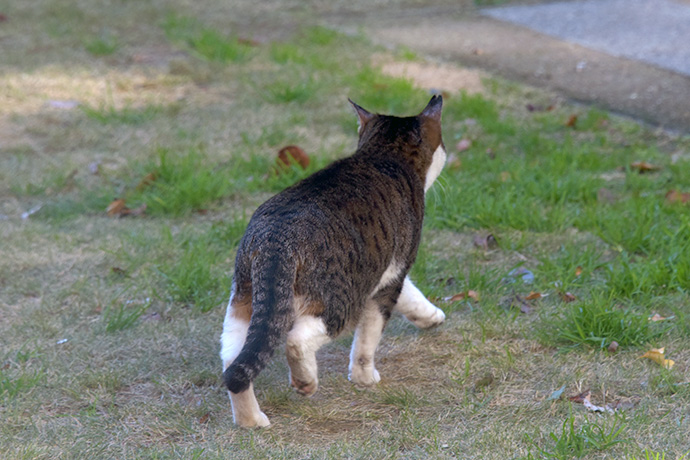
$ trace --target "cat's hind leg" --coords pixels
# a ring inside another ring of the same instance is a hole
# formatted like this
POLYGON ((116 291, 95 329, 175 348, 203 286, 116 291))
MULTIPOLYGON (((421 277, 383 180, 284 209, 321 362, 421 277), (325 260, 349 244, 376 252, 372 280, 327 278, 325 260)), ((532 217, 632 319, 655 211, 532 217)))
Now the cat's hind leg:
POLYGON ((395 305, 394 310, 402 314, 408 320, 418 327, 424 329, 430 328, 440 325, 445 319, 445 315, 443 311, 431 303, 411 281, 407 276, 403 284, 402 290, 395 305))
MULTIPOLYGON (((241 351, 246 340, 252 309, 250 296, 240 296, 236 294, 233 286, 231 297, 226 313, 221 338, 221 349, 220 356, 223 363, 223 372, 235 360, 241 351)), ((245 427, 267 427, 270 423, 266 415, 261 411, 253 390, 254 385, 250 384, 248 389, 239 393, 228 392, 232 407, 233 417, 235 424, 245 427)))
POLYGON ((357 385, 366 386, 370 386, 374 385, 380 381, 380 376, 375 367, 374 360, 374 355, 387 320, 382 311, 379 303, 372 299, 366 302, 366 305, 355 331, 350 357, 349 372, 348 379, 357 385))
POLYGON ((325 323, 321 318, 307 314, 297 318, 287 337, 286 355, 290 371, 290 378, 291 384, 298 393, 307 396, 313 395, 318 390, 318 377, 316 357, 315 353, 322 346, 330 341, 325 323))

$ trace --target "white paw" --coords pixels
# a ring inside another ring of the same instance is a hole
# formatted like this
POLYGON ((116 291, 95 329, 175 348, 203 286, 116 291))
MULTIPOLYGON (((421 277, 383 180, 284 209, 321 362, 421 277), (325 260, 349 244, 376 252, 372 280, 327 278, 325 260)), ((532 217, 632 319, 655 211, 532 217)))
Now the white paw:
POLYGON ((379 372, 373 367, 365 368, 361 366, 354 366, 350 371, 348 378, 350 381, 359 386, 369 387, 374 385, 381 381, 379 372))
POLYGON ((445 312, 429 303, 425 312, 421 307, 413 313, 406 315, 406 318, 416 326, 422 329, 426 329, 438 326, 444 322, 445 318, 445 312), (424 311, 424 316, 416 314, 415 313, 424 311))
POLYGON ((242 427, 248 428, 259 427, 266 427, 270 425, 269 419, 263 412, 259 411, 258 413, 254 413, 247 417, 241 417, 235 418, 234 423, 242 427))

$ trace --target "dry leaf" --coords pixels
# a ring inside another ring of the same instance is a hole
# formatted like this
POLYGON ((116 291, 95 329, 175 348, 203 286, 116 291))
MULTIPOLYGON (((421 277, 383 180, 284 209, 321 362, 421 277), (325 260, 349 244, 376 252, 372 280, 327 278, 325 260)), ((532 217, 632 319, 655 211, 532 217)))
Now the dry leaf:
POLYGON ((198 419, 200 420, 198 420, 200 424, 204 424, 207 423, 210 417, 210 413, 207 413, 205 414, 198 419))
POLYGON ((690 193, 682 193, 672 189, 665 195, 666 201, 670 203, 682 203, 684 204, 690 202, 690 193))
POLYGON ((664 317, 660 315, 657 313, 656 313, 647 319, 650 321, 655 322, 669 320, 671 320, 675 318, 675 316, 668 317, 664 317))
POLYGON ((545 296, 538 292, 531 291, 529 295, 525 297, 525 300, 536 300, 541 298, 545 296))
POLYGON ((654 348, 648 351, 639 358, 647 358, 652 360, 661 365, 667 369, 671 369, 675 363, 674 361, 669 359, 665 359, 664 357, 665 347, 656 349, 654 348))
POLYGON ((462 139, 456 144, 456 148, 458 152, 462 152, 467 150, 471 148, 472 144, 471 140, 467 139, 462 139))
POLYGON ((578 277, 582 274, 583 270, 584 269, 580 266, 578 266, 575 271, 575 276, 578 277))
POLYGON ((608 348, 607 348, 610 353, 614 353, 618 350, 617 349, 619 346, 618 342, 614 341, 612 341, 608 348))
POLYGON ((157 173, 156 175, 155 171, 144 176, 136 188, 139 192, 140 191, 151 185, 156 179, 157 177, 157 173))
POLYGON ((449 297, 442 298, 441 300, 445 302, 455 302, 460 301, 466 298, 469 298, 479 302, 479 295, 476 291, 472 290, 468 290, 467 292, 462 292, 449 297))
POLYGON ((575 128, 576 128, 577 121, 578 117, 575 113, 568 118, 568 119, 565 124, 566 127, 575 128))
POLYGON ((127 208, 124 199, 116 199, 108 205, 106 211, 108 216, 112 217, 121 215, 122 211, 127 208))
POLYGON ((638 172, 642 174, 643 173, 656 171, 661 169, 661 167, 656 165, 654 165, 644 161, 638 161, 640 162, 635 162, 630 165, 631 168, 637 170, 638 172))
POLYGON ((577 300, 576 296, 573 294, 569 292, 559 292, 559 294, 562 300, 567 303, 577 300))
POLYGON ((302 169, 306 169, 309 165, 310 159, 303 149, 295 145, 290 145, 282 148, 278 153, 277 165, 284 170, 290 168, 291 165, 295 163, 299 165, 302 169))
POLYGON ((130 209, 127 207, 124 199, 117 199, 110 203, 106 210, 108 216, 113 217, 118 217, 131 216, 135 217, 140 216, 144 214, 147 207, 145 203, 134 209, 130 209))
POLYGON ((510 300, 510 307, 514 307, 519 308, 521 313, 528 314, 532 312, 533 306, 518 295, 516 293, 510 300))
POLYGON ((582 403, 585 399, 590 397, 591 391, 588 389, 583 392, 577 395, 571 396, 568 399, 573 402, 578 403, 582 403))

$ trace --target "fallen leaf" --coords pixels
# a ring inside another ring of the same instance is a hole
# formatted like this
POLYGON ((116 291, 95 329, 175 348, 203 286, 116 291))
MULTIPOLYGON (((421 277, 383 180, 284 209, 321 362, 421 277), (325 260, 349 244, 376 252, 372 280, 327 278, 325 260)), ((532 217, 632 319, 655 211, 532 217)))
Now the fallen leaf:
POLYGON ((114 274, 121 276, 125 276, 127 275, 127 271, 119 267, 114 266, 112 267, 111 268, 111 272, 114 274))
POLYGON ((666 201, 670 203, 682 203, 684 204, 690 202, 690 193, 682 193, 672 189, 665 195, 666 201))
POLYGON ((472 299, 479 302, 479 295, 476 291, 472 290, 468 290, 467 292, 462 292, 449 297, 445 297, 440 300, 447 302, 455 302, 460 301, 466 298, 472 299))
POLYGON ((463 138, 456 144, 456 148, 458 152, 462 152, 467 150, 471 148, 472 144, 471 140, 463 138))
POLYGON ((569 292, 559 292, 559 294, 562 300, 567 303, 577 300, 576 296, 573 294, 569 292))
POLYGON ((256 47, 260 46, 262 44, 258 41, 253 39, 249 39, 240 37, 237 39, 237 43, 249 46, 256 47))
POLYGON ((309 165, 310 159, 303 149, 295 145, 290 145, 282 148, 278 153, 277 163, 280 168, 284 169, 289 169, 291 165, 295 163, 299 165, 302 169, 306 169, 309 165))
POLYGON ((124 209, 127 209, 124 199, 116 199, 108 205, 107 210, 106 208, 107 215, 111 217, 120 215, 124 209))
POLYGON ((497 247, 497 242, 495 238, 492 234, 476 234, 473 239, 473 243, 475 246, 484 250, 488 250, 497 247))
POLYGON ((207 423, 210 417, 210 413, 207 413, 205 414, 198 419, 200 420, 198 420, 200 424, 204 424, 207 423))
POLYGON ((614 341, 612 341, 608 348, 607 348, 610 353, 614 353, 618 350, 617 349, 619 346, 618 342, 614 341))
POLYGON ((580 266, 578 266, 575 271, 575 276, 578 277, 582 274, 583 270, 584 269, 580 266))
POLYGON ((665 359, 664 356, 665 348, 663 347, 658 349, 654 348, 643 354, 640 358, 647 358, 661 365, 666 369, 670 369, 674 366, 675 362, 669 359, 665 359))
POLYGON ((586 399, 584 398, 589 398, 591 391, 588 389, 577 395, 571 396, 568 399, 573 402, 577 403, 581 403, 586 399))
POLYGON ((525 300, 535 300, 540 299, 545 296, 538 292, 531 291, 530 294, 525 297, 525 300))
POLYGON ((575 113, 568 118, 568 119, 565 124, 566 127, 569 127, 575 129, 576 127, 578 117, 575 113))
POLYGON ((118 217, 131 216, 135 217, 143 215, 147 207, 145 203, 134 209, 130 209, 127 207, 124 199, 117 199, 110 203, 106 210, 108 217, 118 217))
POLYGON ((559 389, 554 391, 547 399, 550 400, 559 400, 562 395, 565 389, 565 385, 564 385, 559 389))
POLYGON ((139 192, 140 191, 146 188, 152 184, 157 178, 157 174, 154 172, 152 172, 143 177, 142 179, 139 183, 136 188, 139 192))
POLYGON ((656 171, 661 169, 661 167, 656 165, 651 164, 645 161, 640 161, 638 162, 634 162, 629 166, 633 169, 637 170, 640 174, 650 172, 656 171))
POLYGON ((665 317, 662 316, 657 313, 655 313, 655 314, 648 318, 648 320, 654 322, 670 320, 675 319, 675 316, 665 317))

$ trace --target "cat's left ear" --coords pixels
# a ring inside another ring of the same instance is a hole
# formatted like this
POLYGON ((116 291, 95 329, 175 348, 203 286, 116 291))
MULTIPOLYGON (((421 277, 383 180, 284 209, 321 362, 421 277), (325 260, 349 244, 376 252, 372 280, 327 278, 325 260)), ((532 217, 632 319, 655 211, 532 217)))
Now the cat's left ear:
POLYGON ((364 127, 364 126, 375 116, 348 98, 348 100, 353 107, 358 117, 358 134, 361 133, 364 127))
POLYGON ((420 116, 428 117, 440 123, 441 119, 441 115, 443 102, 441 94, 437 94, 432 97, 425 109, 421 112, 420 116))

